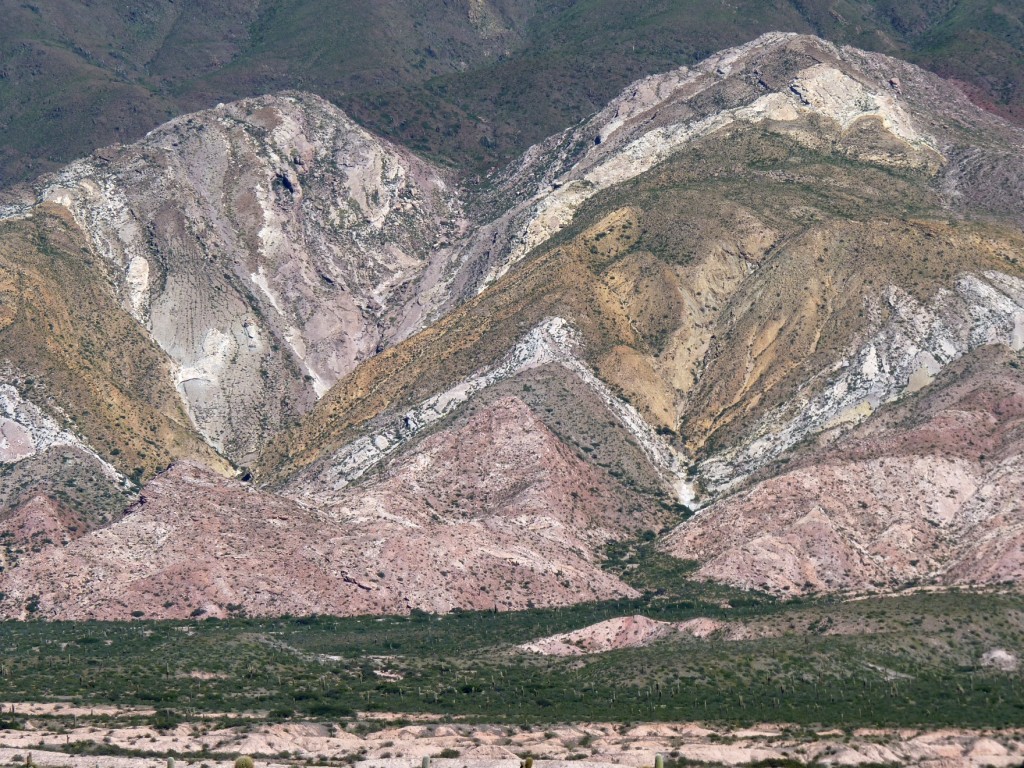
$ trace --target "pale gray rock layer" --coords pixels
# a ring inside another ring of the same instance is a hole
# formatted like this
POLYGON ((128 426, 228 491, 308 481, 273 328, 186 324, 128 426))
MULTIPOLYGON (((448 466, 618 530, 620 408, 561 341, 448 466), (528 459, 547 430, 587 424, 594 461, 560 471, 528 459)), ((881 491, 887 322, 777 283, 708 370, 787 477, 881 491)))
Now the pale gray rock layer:
POLYGON ((116 271, 116 290, 125 306, 176 364, 176 385, 198 430, 214 447, 236 462, 249 461, 277 428, 301 414, 341 376, 415 327, 422 311, 415 286, 464 227, 457 196, 440 170, 363 130, 332 105, 311 95, 290 93, 246 100, 176 119, 119 152, 110 164, 96 156, 73 164, 39 188, 40 199, 68 207, 116 271))

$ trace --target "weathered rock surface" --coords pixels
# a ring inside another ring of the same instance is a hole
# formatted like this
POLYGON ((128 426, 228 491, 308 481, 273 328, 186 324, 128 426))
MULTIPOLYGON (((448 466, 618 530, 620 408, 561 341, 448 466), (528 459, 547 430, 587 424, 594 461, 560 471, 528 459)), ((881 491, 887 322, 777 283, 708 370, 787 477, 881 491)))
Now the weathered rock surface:
POLYGON ((1024 578, 1024 488, 1021 471, 1024 446, 1024 368, 1020 354, 1002 346, 981 348, 942 375, 935 384, 900 404, 879 412, 876 417, 831 445, 805 449, 784 471, 710 505, 674 531, 663 544, 675 556, 701 560, 700 576, 745 587, 791 593, 844 590, 887 590, 918 582, 949 584, 991 584, 1024 578))
POLYGON ((376 478, 355 490, 293 500, 214 475, 193 464, 178 464, 146 486, 137 504, 118 522, 60 547, 43 550, 0 578, 0 610, 6 617, 23 617, 26 603, 38 597, 39 617, 125 619, 140 609, 149 618, 221 615, 240 609, 251 615, 405 613, 414 608, 438 612, 461 608, 508 610, 634 595, 634 590, 601 570, 599 553, 607 541, 656 524, 657 516, 636 505, 606 475, 585 465, 515 398, 504 398, 460 427, 433 434, 376 478))
POLYGON ((67 207, 114 270, 114 287, 122 302, 176 364, 175 383, 197 427, 212 445, 237 462, 249 461, 281 423, 297 417, 340 376, 414 327, 421 311, 416 282, 446 253, 446 243, 461 233, 460 204, 443 173, 405 151, 367 133, 329 103, 309 95, 296 93, 245 100, 172 120, 136 144, 119 149, 109 161, 98 155, 71 165, 39 186, 40 199, 67 207))
POLYGON ((741 46, 720 52, 698 64, 639 80, 590 119, 532 148, 499 178, 495 191, 476 204, 479 212, 496 211, 499 215, 467 244, 454 294, 459 296, 467 284, 480 290, 569 224, 585 203, 609 188, 633 180, 708 135, 748 125, 756 125, 817 149, 828 143, 849 158, 939 174, 948 199, 959 206, 988 209, 1019 218, 1024 195, 1024 165, 1015 156, 1024 144, 1024 132, 973 106, 958 88, 903 61, 829 43, 813 36, 771 32, 741 46), (897 72, 903 87, 894 90, 890 81, 897 72), (978 142, 978 131, 985 133, 987 141, 978 142))
POLYGON ((972 211, 987 194, 983 177, 960 178, 958 152, 974 143, 982 154, 1024 147, 1024 133, 975 108, 949 84, 893 61, 804 36, 775 34, 712 57, 700 65, 639 81, 590 121, 532 149, 468 207, 472 218, 486 222, 452 252, 442 319, 407 344, 343 381, 299 428, 271 448, 260 469, 277 479, 325 457, 342 475, 372 453, 378 434, 361 428, 392 408, 415 413, 471 395, 481 371, 499 371, 519 340, 506 327, 537 327, 555 313, 580 334, 585 363, 655 428, 679 434, 707 500, 820 431, 865 420, 876 407, 918 389, 948 364, 982 343, 1022 344, 1021 242, 1018 229, 985 225, 965 230, 947 221, 949 205, 972 211), (395 369, 411 366, 423 373, 404 379, 395 369), (893 72, 906 87, 892 89, 893 72), (475 304, 465 298, 483 290, 475 304), (425 392, 424 379, 438 384, 425 392))
POLYGON ((522 645, 520 649, 528 652, 554 656, 573 656, 600 653, 625 648, 643 647, 663 638, 678 634, 685 634, 697 638, 706 638, 721 629, 724 623, 702 617, 679 622, 664 622, 637 615, 612 619, 571 632, 554 635, 522 645))
MULTIPOLYGON (((230 605, 255 614, 513 608, 632 594, 599 566, 602 543, 665 523, 652 509, 704 508, 669 539, 668 552, 702 561, 701 576, 781 592, 890 588, 918 580, 953 583, 1016 581, 1022 570, 1016 379, 1008 371, 1024 345, 1023 132, 975 108, 951 85, 899 62, 798 35, 772 34, 680 70, 638 81, 593 118, 543 143, 471 195, 430 164, 367 133, 323 100, 296 93, 250 99, 174 120, 136 144, 99 153, 39 182, 35 205, 5 204, 0 234, 21 251, 3 264, 0 328, 10 340, 3 382, 38 406, 40 420, 1 402, 0 455, 11 469, 0 503, 19 508, 42 490, 22 480, 32 472, 63 480, 62 459, 109 469, 102 521, 115 521, 135 482, 183 457, 213 467, 251 467, 256 486, 240 485, 183 463, 158 478, 122 521, 22 560, 3 577, 6 615, 19 616, 36 596, 45 616, 224 614, 230 605), (91 290, 86 314, 62 284, 91 290), (924 425, 946 442, 916 447, 924 425), (939 403, 961 383, 963 408, 939 403), (44 290, 22 288, 28 263, 44 290), (982 436, 993 443, 983 454, 965 449, 982 436), (566 392, 591 412, 576 418, 566 392), (32 318, 56 316, 49 333, 32 318), (1009 392, 998 409, 987 396, 1009 392)), ((483 29, 494 21, 482 4, 473 13, 483 29)))
POLYGON ((876 329, 851 355, 841 358, 799 387, 789 402, 764 416, 739 442, 721 451, 701 465, 702 476, 709 489, 720 483, 735 483, 749 472, 779 458, 804 438, 844 424, 858 424, 880 406, 925 388, 946 366, 983 345, 1000 344, 1017 353, 1024 348, 1024 280, 997 272, 988 272, 982 275, 960 274, 950 288, 940 288, 926 306, 898 287, 889 286, 880 302, 867 297, 867 309, 876 319, 876 329))
POLYGON ((642 417, 630 404, 614 394, 579 357, 580 341, 578 334, 562 318, 552 317, 530 330, 500 361, 405 411, 384 428, 363 436, 324 458, 289 481, 287 494, 311 498, 343 488, 360 477, 389 456, 400 453, 412 439, 458 409, 479 393, 542 366, 558 365, 591 391, 612 420, 608 426, 622 431, 643 451, 650 466, 657 472, 679 501, 692 501, 692 495, 679 454, 642 417))

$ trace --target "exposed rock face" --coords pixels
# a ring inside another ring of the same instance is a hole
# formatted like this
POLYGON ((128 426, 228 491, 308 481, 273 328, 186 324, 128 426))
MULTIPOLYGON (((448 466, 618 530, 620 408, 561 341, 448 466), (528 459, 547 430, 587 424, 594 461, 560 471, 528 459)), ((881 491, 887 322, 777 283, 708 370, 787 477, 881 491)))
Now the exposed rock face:
POLYGON ((249 461, 281 422, 297 418, 344 373, 414 327, 419 311, 415 283, 445 252, 445 244, 460 233, 459 204, 443 175, 426 163, 364 131, 326 101, 304 94, 286 94, 242 101, 174 120, 105 162, 98 156, 73 164, 40 187, 41 199, 69 207, 100 253, 113 265, 115 288, 123 303, 177 365, 175 383, 195 424, 212 445, 237 462, 249 461), (410 320, 402 312, 411 303, 410 320))
POLYGON ((988 584, 1024 578, 1024 491, 1021 454, 1024 437, 1024 377, 1020 355, 1004 347, 987 347, 967 357, 919 395, 887 410, 820 452, 807 448, 787 470, 717 502, 677 528, 664 543, 667 550, 676 556, 701 560, 701 577, 747 587, 794 594, 812 591, 885 590, 911 583, 988 584))
POLYGON ((665 622, 653 620, 642 615, 615 618, 571 632, 554 635, 520 646, 521 650, 543 655, 564 656, 573 656, 600 653, 625 648, 642 647, 669 636, 680 633, 699 638, 706 638, 723 627, 723 623, 707 618, 696 618, 681 622, 665 622))
MULTIPOLYGON (((93 526, 115 519, 132 497, 133 487, 128 479, 77 436, 65 429, 11 385, 0 384, 0 486, 0 536, 7 535, 20 552, 44 539, 58 543, 63 540, 55 526, 58 520, 77 519, 83 529, 87 518, 93 526)), ((7 557, 8 568, 13 560, 7 557)))
POLYGON ((112 294, 107 263, 93 252, 86 237, 63 208, 44 204, 22 218, 0 222, 0 459, 0 516, 41 494, 93 525, 117 519, 142 482, 175 459, 195 459, 221 472, 226 464, 195 432, 172 382, 172 365, 112 294))
POLYGON ((499 211, 498 217, 469 242, 456 286, 473 285, 479 291, 570 223, 585 203, 609 188, 637 178, 707 135, 753 124, 817 149, 830 142, 842 154, 863 161, 941 174, 950 200, 969 207, 984 199, 984 207, 1018 217, 1024 189, 1024 165, 1011 157, 1024 145, 1023 132, 974 107, 958 89, 904 62, 796 34, 769 33, 747 44, 715 54, 692 68, 686 67, 637 81, 588 121, 532 148, 505 172, 492 196, 477 204, 482 211, 499 211), (908 84, 906 97, 892 88, 887 74, 898 71, 908 84), (991 138, 983 145, 974 143, 979 129, 991 138), (996 188, 1004 187, 1010 197, 997 200, 996 188))
POLYGON ((197 611, 219 616, 239 608, 251 615, 401 613, 417 608, 442 613, 456 607, 505 610, 635 595, 631 588, 601 570, 599 552, 608 539, 631 535, 658 519, 623 496, 608 477, 582 463, 516 399, 505 398, 459 427, 433 434, 379 478, 352 492, 295 501, 217 477, 192 464, 177 465, 148 485, 138 503, 118 523, 89 534, 61 548, 46 549, 0 579, 3 616, 22 618, 27 603, 38 596, 39 617, 127 619, 132 611, 143 610, 147 617, 186 617, 197 611))
MULTIPOLYGON (((36 205, 3 207, 0 237, 22 249, 0 271, 0 326, 10 355, 0 389, 0 459, 13 467, 0 501, 14 509, 39 494, 20 480, 35 471, 57 479, 63 456, 107 473, 106 505, 137 489, 127 484, 184 457, 209 466, 252 466, 253 486, 224 481, 186 463, 158 477, 123 521, 22 560, 0 583, 6 615, 19 616, 35 595, 45 616, 218 615, 240 605, 251 614, 516 608, 632 594, 598 565, 604 542, 666 523, 651 510, 682 503, 703 510, 669 537, 668 552, 702 561, 701 576, 781 592, 890 588, 916 580, 990 583, 1022 575, 1016 361, 1024 344, 1024 240, 1020 228, 1024 133, 976 109, 949 84, 899 62, 802 36, 771 34, 687 68, 638 81, 593 118, 538 146, 471 196, 433 166, 365 132, 328 103, 299 93, 250 99, 177 119, 134 145, 96 154, 39 183, 36 205), (91 291, 86 313, 60 285, 80 283, 91 291), (54 316, 49 335, 33 318, 54 316)), ((501 34, 490 4, 474 3, 473 22, 501 34)))
POLYGON ((983 666, 994 668, 1002 672, 1011 673, 1016 672, 1019 668, 1019 660, 1016 655, 1011 652, 1001 648, 996 648, 985 652, 982 656, 980 661, 983 666))
POLYGON ((513 378, 525 371, 552 364, 562 366, 596 395, 615 421, 645 453, 649 462, 662 476, 667 486, 673 489, 678 500, 688 502, 693 498, 679 455, 640 415, 631 405, 614 395, 577 355, 580 342, 578 335, 561 317, 547 319, 529 332, 497 364, 455 384, 402 414, 386 427, 344 446, 289 482, 289 493, 315 497, 325 491, 339 490, 360 477, 387 457, 401 451, 410 440, 462 406, 472 397, 490 387, 513 378))
POLYGON ((739 444, 722 451, 702 464, 702 475, 709 489, 718 481, 736 482, 747 473, 781 457, 801 439, 833 427, 861 422, 881 405, 925 388, 943 368, 980 345, 1003 344, 1016 353, 1024 348, 1024 280, 994 271, 979 275, 961 274, 950 289, 940 289, 926 307, 896 286, 890 286, 881 301, 867 308, 878 320, 878 328, 852 355, 841 359, 799 388, 790 402, 766 415, 739 444))
MULTIPOLYGON (((15 387, 5 384, 0 386, 0 463, 14 464, 49 449, 64 446, 85 449, 81 440, 71 433, 63 429, 41 409, 30 401, 25 400, 15 387)), ((112 479, 118 476, 112 467, 105 465, 112 479)))
POLYGON ((554 635, 520 646, 523 650, 544 655, 569 656, 603 652, 623 648, 640 647, 671 633, 672 627, 670 623, 653 620, 643 616, 636 615, 611 619, 576 631, 554 635))

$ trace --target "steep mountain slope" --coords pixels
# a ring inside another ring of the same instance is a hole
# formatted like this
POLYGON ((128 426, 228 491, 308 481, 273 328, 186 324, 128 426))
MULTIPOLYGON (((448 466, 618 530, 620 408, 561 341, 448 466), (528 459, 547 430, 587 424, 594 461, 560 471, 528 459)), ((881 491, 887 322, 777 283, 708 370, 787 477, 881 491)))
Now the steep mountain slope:
POLYGON ((15 510, 42 494, 91 525, 118 517, 136 490, 136 485, 176 459, 193 458, 223 472, 226 464, 193 430, 171 381, 171 367, 130 315, 120 308, 108 285, 109 267, 98 257, 63 208, 43 204, 30 218, 0 222, 0 419, 0 510, 15 510))
POLYGON ((136 3, 129 7, 107 0, 49 0, 45 4, 5 0, 0 7, 5 23, 0 39, 0 99, 6 108, 0 128, 0 184, 33 177, 113 141, 132 141, 170 116, 284 88, 301 88, 332 100, 369 128, 420 151, 479 173, 598 109, 633 79, 691 62, 774 29, 808 33, 901 57, 968 84, 978 103, 1019 117, 1023 96, 1019 87, 1024 36, 1019 2, 1002 0, 959 2, 927 0, 787 0, 768 4, 747 0, 726 4, 712 0, 638 0, 628 5, 610 0, 474 0, 426 4, 404 0, 380 0, 374 3, 332 0, 218 0, 136 3))
POLYGON ((663 543, 667 552, 703 563, 698 576, 743 586, 791 593, 843 589, 891 589, 909 583, 972 583, 1019 582, 1024 574, 1024 510, 1021 468, 1024 431, 1024 356, 1001 346, 989 346, 969 354, 941 374, 937 381, 843 436, 826 435, 791 458, 781 473, 717 502, 677 528, 663 543))
MULTIPOLYGON (((1015 222, 992 221, 990 185, 1020 177, 1021 132, 981 113, 949 86, 890 60, 835 48, 813 38, 773 35, 709 59, 702 66, 642 81, 589 122, 531 151, 473 212, 478 218, 505 209, 493 222, 477 229, 458 253, 450 296, 481 294, 410 340, 364 364, 329 393, 308 418, 265 455, 260 467, 278 479, 341 448, 386 411, 401 419, 406 409, 431 410, 431 395, 479 381, 482 367, 503 378, 532 329, 557 316, 578 333, 581 359, 657 428, 680 435, 680 448, 703 462, 696 471, 710 491, 748 472, 836 420, 856 421, 906 389, 912 373, 925 378, 981 342, 1020 343, 1021 238, 1015 222), (950 205, 969 215, 986 208, 991 221, 974 223, 951 216, 950 205), (1005 162, 1003 180, 964 169, 1005 162), (981 144, 969 132, 988 128, 981 144)), ((1021 187, 1009 186, 1006 197, 1015 200, 1021 187)))
POLYGON ((362 488, 325 499, 304 497, 301 504, 217 477, 196 465, 179 464, 152 482, 121 521, 66 545, 45 548, 4 579, 0 613, 7 618, 40 617, 127 619, 141 609, 149 617, 182 617, 242 611, 251 615, 405 613, 413 608, 444 613, 456 607, 506 610, 634 595, 635 591, 599 568, 601 547, 610 538, 634 535, 658 517, 629 500, 606 474, 579 461, 516 397, 508 397, 431 437, 362 488))
POLYGON ((372 137, 324 101, 298 93, 245 101, 172 121, 136 144, 75 163, 38 186, 37 198, 67 207, 107 263, 122 305, 142 325, 175 365, 175 384, 195 425, 213 447, 238 464, 256 456, 267 436, 305 412, 340 376, 405 332, 432 297, 415 294, 415 281, 446 255, 445 240, 460 233, 459 204, 442 173, 405 151, 372 137))
MULTIPOLYGON (((140 400, 177 421, 143 457, 135 429, 121 437, 105 412, 76 406, 77 358, 54 365, 10 362, 16 393, 35 368, 52 399, 37 405, 55 445, 108 461, 118 483, 117 439, 145 459, 135 479, 178 458, 234 463, 252 484, 221 480, 195 464, 177 465, 154 481, 123 521, 26 555, 0 578, 4 616, 181 616, 194 612, 342 612, 510 608, 628 594, 631 589, 598 566, 605 543, 682 523, 665 545, 675 556, 702 561, 699 576, 777 590, 889 588, 920 577, 951 583, 1019 578, 1019 541, 990 536, 1001 524, 1016 526, 1012 474, 1020 453, 1013 368, 1024 345, 1024 132, 974 106, 955 86, 902 62, 804 36, 772 33, 700 63, 636 82, 598 114, 535 147, 475 194, 457 189, 450 175, 365 131, 324 101, 298 92, 247 100, 173 121, 137 144, 99 153, 37 183, 34 202, 7 205, 2 226, 14 233, 57 220, 67 232, 53 259, 83 267, 115 317, 158 381, 140 400), (899 454, 914 419, 939 422, 955 389, 980 408, 999 458, 950 458, 934 447, 899 454), (931 480, 946 473, 962 479, 951 503, 931 480), (879 433, 876 447, 840 461, 845 447, 879 433), (877 511, 868 502, 889 484, 899 490, 877 511), (263 570, 231 567, 229 559, 252 557, 263 570), (817 440, 838 442, 825 452, 806 449, 817 440), (58 422, 71 403, 77 422, 58 422)), ((27 460, 24 415, 3 439, 15 473, 27 460)), ((112 337, 77 322, 83 348, 105 349, 112 337)), ((39 494, 25 490, 11 519, 39 494)), ((66 287, 54 301, 78 307, 66 287)))
MULTIPOLYGON (((1021 133, 979 113, 951 88, 891 60, 833 48, 814 39, 773 36, 711 59, 699 68, 645 81, 585 125, 535 151, 499 185, 492 200, 512 200, 511 209, 468 241, 455 282, 455 296, 484 287, 483 293, 426 330, 365 364, 338 385, 261 465, 282 479, 304 466, 284 487, 346 486, 444 412, 494 381, 512 380, 539 360, 554 362, 585 380, 591 370, 611 386, 594 385, 612 411, 625 400, 664 434, 677 433, 676 450, 693 462, 683 477, 684 460, 651 434, 649 457, 682 500, 704 504, 758 472, 770 475, 803 440, 863 422, 880 406, 923 390, 945 367, 999 344, 1011 358, 1024 346, 1024 304, 1019 223, 1021 133), (532 326, 550 341, 540 354, 536 337, 532 326), (996 177, 972 169, 1000 168, 996 177)), ((948 509, 941 521, 920 512, 940 503, 929 480, 954 469, 914 458, 885 469, 884 482, 907 511, 886 511, 879 522, 821 477, 813 484, 845 515, 840 522, 800 512, 807 503, 796 501, 775 513, 779 489, 768 483, 702 511, 671 538, 668 552, 707 563, 700 574, 749 587, 803 589, 890 588, 925 575, 953 582, 1018 578, 1015 540, 974 546, 982 531, 1012 524, 990 492, 971 505, 975 528, 948 509), (782 544, 747 545, 744 537, 765 535, 766 526, 788 532, 782 544), (838 543, 828 531, 848 526, 838 543)), ((839 472, 853 495, 876 495, 871 473, 862 465, 839 472)), ((1021 444, 1012 429, 1003 450, 1012 466, 1021 444)), ((997 481, 1000 498, 1014 498, 1013 486, 997 481)), ((827 470, 815 462, 807 471, 814 478, 827 470)), ((964 482, 981 488, 985 473, 964 482)))

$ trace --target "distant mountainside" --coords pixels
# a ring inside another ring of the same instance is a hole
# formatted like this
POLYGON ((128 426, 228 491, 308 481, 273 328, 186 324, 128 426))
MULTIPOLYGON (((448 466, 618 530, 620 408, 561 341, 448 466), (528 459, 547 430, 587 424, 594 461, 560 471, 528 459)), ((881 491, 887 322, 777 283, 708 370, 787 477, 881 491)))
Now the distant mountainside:
POLYGON ((215 104, 292 88, 318 94, 344 109, 361 124, 412 149, 474 174, 508 162, 528 147, 598 109, 635 78, 702 60, 715 51, 775 30, 807 33, 901 57, 963 83, 977 103, 1017 120, 1023 114, 1024 36, 1021 2, 936 0, 789 0, 768 4, 746 0, 726 4, 713 0, 641 0, 627 4, 605 0, 454 0, 443 2, 320 0, 187 0, 125 4, 102 0, 49 0, 46 4, 4 0, 0 5, 4 28, 0 35, 0 101, 5 107, 0 123, 0 186, 35 176, 110 143, 133 141, 168 118, 215 104))
POLYGON ((4 359, 0 389, 2 616, 58 618, 372 612, 526 607, 636 594, 614 571, 600 568, 609 542, 656 538, 661 552, 697 564, 695 576, 775 592, 892 590, 907 585, 1017 582, 1023 566, 1019 483, 1024 345, 1024 130, 973 104, 956 86, 903 61, 802 35, 771 33, 688 66, 638 80, 594 115, 532 147, 482 186, 465 186, 449 171, 363 129, 327 101, 298 91, 247 99, 175 119, 131 145, 101 150, 4 197, 0 226, 4 359))

